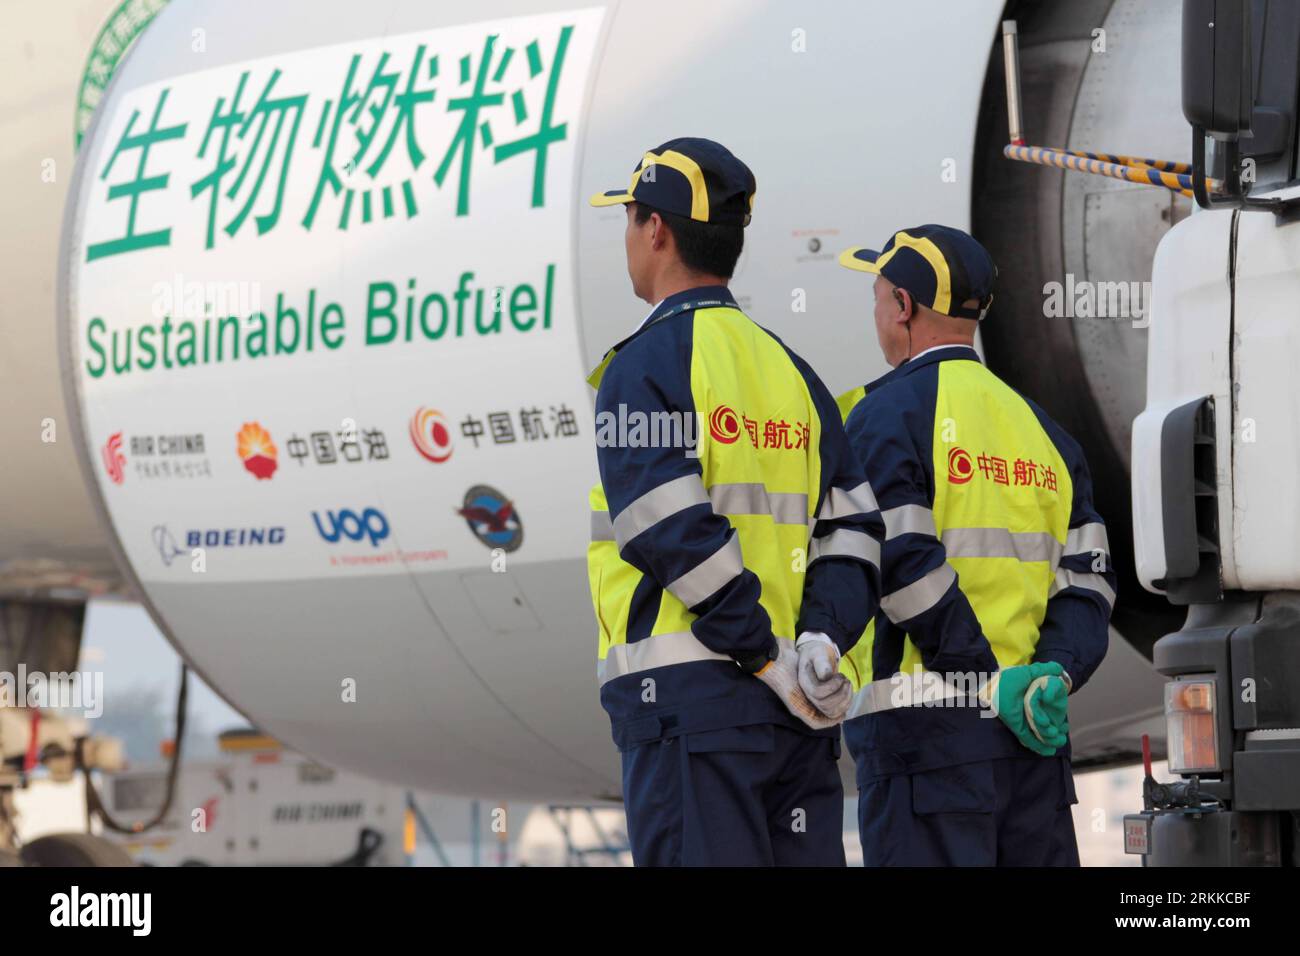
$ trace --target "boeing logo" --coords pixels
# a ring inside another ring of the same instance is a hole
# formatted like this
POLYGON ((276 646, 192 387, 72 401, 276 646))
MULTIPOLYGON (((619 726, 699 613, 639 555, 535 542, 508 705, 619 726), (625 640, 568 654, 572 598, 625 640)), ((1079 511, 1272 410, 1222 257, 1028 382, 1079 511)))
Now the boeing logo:
POLYGON ((154 545, 157 549, 165 566, 170 566, 173 560, 184 553, 177 545, 173 536, 165 525, 157 525, 152 530, 152 538, 154 545))
POLYGON ((184 532, 185 548, 181 548, 166 525, 157 525, 152 530, 152 540, 164 564, 169 567, 175 559, 196 548, 222 548, 279 545, 285 541, 285 527, 279 526, 236 528, 191 529, 184 532))
POLYGON ((285 539, 285 528, 281 526, 257 527, 191 530, 186 533, 186 542, 188 547, 193 548, 239 547, 282 544, 285 539))

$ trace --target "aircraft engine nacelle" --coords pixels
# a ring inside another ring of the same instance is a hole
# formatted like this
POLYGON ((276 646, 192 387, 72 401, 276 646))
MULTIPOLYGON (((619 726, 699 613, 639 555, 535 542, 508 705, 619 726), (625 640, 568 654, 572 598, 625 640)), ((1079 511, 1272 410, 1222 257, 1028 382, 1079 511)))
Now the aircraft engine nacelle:
POLYGON ((734 287, 742 306, 810 361, 837 392, 884 372, 873 338, 870 284, 835 265, 839 250, 920 221, 970 227, 976 129, 1001 1, 842 4, 481 2, 470 7, 389 0, 227 0, 219 5, 173 0, 120 63, 81 147, 63 230, 58 291, 61 362, 83 470, 118 561, 170 640, 214 687, 266 732, 322 762, 435 790, 557 798, 617 796, 619 768, 595 685, 596 632, 587 587, 588 490, 596 478, 589 371, 646 311, 631 293, 622 254, 623 209, 589 209, 587 195, 625 183, 642 151, 679 134, 719 139, 752 165, 759 189, 734 287))

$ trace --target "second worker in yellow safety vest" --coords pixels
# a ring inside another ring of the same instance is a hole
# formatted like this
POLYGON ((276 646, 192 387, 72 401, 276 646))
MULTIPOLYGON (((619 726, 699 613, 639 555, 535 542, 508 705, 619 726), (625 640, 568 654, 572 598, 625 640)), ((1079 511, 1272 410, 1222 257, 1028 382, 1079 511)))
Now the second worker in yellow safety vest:
POLYGON ((835 666, 875 612, 879 590, 879 551, 884 529, 870 488, 848 446, 833 397, 802 360, 742 312, 728 288, 751 213, 755 186, 750 169, 715 141, 683 137, 645 153, 628 186, 594 196, 593 205, 626 205, 625 249, 634 292, 654 308, 606 357, 589 381, 596 387, 596 434, 600 484, 590 492, 593 520, 588 570, 599 635, 600 696, 623 760, 623 790, 633 859, 641 864, 844 865, 838 726, 852 693, 835 666))
POLYGON ((860 832, 866 865, 1078 865, 1070 806, 1074 801, 1068 746, 1067 694, 1082 687, 1104 657, 1115 587, 1104 524, 1092 505, 1089 472, 1078 444, 1042 411, 989 372, 972 346, 976 328, 991 304, 996 270, 988 253, 972 236, 951 227, 927 225, 896 232, 880 250, 846 250, 840 264, 876 275, 872 295, 876 335, 892 372, 840 399, 848 434, 877 496, 886 525, 881 610, 870 630, 841 662, 856 691, 843 731, 857 768, 860 832))

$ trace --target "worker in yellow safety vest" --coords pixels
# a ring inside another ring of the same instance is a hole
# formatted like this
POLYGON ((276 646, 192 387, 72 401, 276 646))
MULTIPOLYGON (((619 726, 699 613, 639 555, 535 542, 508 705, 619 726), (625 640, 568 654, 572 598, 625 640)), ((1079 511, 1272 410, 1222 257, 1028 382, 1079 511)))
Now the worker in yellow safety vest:
POLYGON ((883 529, 872 492, 849 448, 834 399, 810 368, 779 339, 744 315, 728 287, 752 212, 756 181, 747 166, 718 143, 683 137, 644 153, 627 186, 592 196, 594 206, 626 206, 625 251, 634 293, 654 306, 607 355, 589 380, 596 389, 596 439, 600 482, 591 492, 590 584, 599 634, 599 693, 621 755, 630 844, 636 864, 843 865, 839 724, 851 699, 851 687, 836 667, 876 610, 883 529))
POLYGON ((1069 758, 1067 695, 1083 686, 1105 655, 1116 584, 1104 524, 1093 507, 1088 469, 1078 444, 1036 405, 1015 392, 984 366, 973 345, 976 328, 991 306, 996 269, 987 251, 967 233, 937 224, 897 231, 880 250, 849 248, 840 264, 876 276, 872 293, 876 336, 892 372, 840 399, 849 439, 877 497, 886 525, 881 606, 873 625, 840 663, 856 692, 843 731, 858 772, 860 836, 867 865, 1078 865, 1070 805, 1075 801, 1069 758))

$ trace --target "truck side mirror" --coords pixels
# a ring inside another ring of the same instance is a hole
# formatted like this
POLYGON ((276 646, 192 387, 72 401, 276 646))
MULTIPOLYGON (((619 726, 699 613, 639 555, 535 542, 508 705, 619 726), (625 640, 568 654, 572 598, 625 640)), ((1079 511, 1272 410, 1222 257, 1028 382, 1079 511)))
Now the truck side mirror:
POLYGON ((1183 112, 1188 122, 1216 140, 1235 141, 1240 135, 1250 135, 1253 105, 1250 0, 1183 0, 1181 61, 1183 112))

